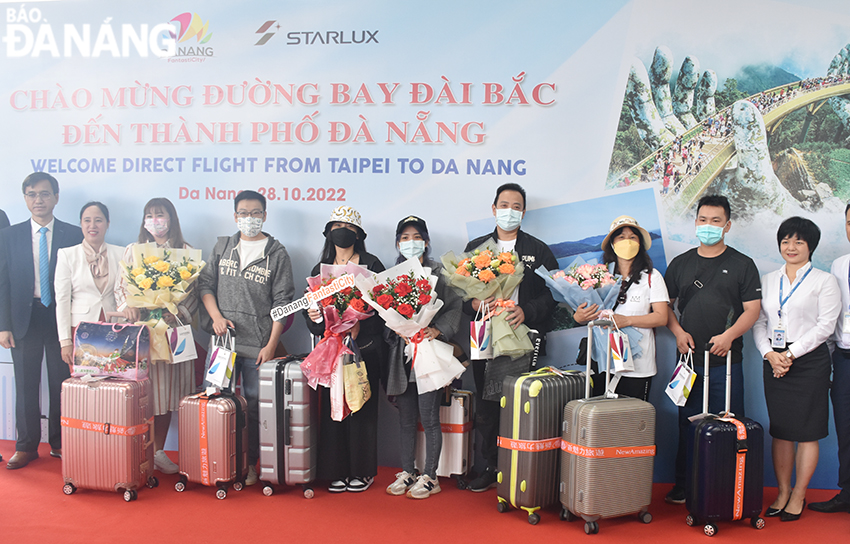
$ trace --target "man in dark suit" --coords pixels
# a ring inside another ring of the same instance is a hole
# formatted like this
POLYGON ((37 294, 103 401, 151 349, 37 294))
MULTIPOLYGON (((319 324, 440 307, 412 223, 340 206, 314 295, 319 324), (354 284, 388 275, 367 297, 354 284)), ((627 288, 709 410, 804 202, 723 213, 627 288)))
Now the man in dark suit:
POLYGON ((49 414, 49 439, 52 457, 61 457, 60 399, 61 382, 70 376, 68 366, 62 361, 56 322, 53 282, 58 249, 79 244, 84 238, 79 227, 62 222, 53 217, 53 210, 58 201, 59 187, 55 178, 45 173, 37 172, 29 175, 23 182, 22 189, 32 219, 0 230, 0 345, 11 350, 15 375, 17 440, 15 453, 7 462, 7 469, 21 468, 37 458, 41 432, 39 397, 42 360, 46 355, 50 403, 49 414))
MULTIPOLYGON (((7 215, 6 214, 3 210, 0 210, 0 229, 10 226, 10 222, 7 215)), ((0 460, 2 459, 0 456, 0 460)))

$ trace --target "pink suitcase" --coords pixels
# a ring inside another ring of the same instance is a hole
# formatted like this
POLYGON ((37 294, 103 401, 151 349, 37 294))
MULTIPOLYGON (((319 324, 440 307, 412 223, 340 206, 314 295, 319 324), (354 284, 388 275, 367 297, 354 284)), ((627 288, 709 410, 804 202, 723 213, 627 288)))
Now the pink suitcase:
POLYGON ((247 473, 247 405, 245 399, 238 395, 217 395, 209 397, 203 394, 186 396, 181 402, 179 409, 179 459, 180 479, 175 485, 175 491, 183 492, 188 481, 217 487, 216 498, 226 499, 229 484, 237 491, 242 490, 247 473))
POLYGON ((117 379, 87 379, 71 378, 62 383, 61 398, 61 417, 63 450, 62 465, 64 483, 63 490, 68 496, 80 488, 123 492, 124 499, 128 502, 137 498, 137 490, 143 486, 154 487, 159 483, 152 474, 153 466, 152 428, 153 418, 152 392, 149 380, 134 381, 117 379))

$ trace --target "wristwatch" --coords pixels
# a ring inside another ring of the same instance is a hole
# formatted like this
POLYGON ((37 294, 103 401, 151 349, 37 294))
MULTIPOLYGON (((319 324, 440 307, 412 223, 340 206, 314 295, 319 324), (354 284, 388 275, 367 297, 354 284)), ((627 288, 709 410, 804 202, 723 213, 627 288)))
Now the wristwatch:
POLYGON ((792 353, 789 350, 784 353, 784 354, 788 359, 793 361, 794 357, 792 353))

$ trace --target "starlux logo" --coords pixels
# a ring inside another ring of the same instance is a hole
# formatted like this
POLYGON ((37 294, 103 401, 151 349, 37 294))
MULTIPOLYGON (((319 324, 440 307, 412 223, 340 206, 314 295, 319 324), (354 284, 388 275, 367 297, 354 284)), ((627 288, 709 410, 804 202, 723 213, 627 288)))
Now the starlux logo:
MULTIPOLYGON (((285 45, 353 45, 373 43, 379 43, 377 38, 378 30, 373 31, 367 30, 354 30, 346 31, 336 30, 314 31, 293 31, 287 32, 285 45)), ((260 46, 265 45, 275 34, 281 30, 281 25, 275 20, 270 20, 263 23, 255 33, 262 35, 255 45, 260 46)))
POLYGON ((214 53, 212 47, 205 45, 210 41, 212 34, 209 30, 209 21, 204 23, 198 13, 185 12, 173 18, 170 22, 179 25, 177 34, 171 33, 171 38, 177 41, 176 54, 168 61, 173 62, 203 62, 206 57, 212 57, 214 53), (190 43, 184 44, 195 37, 195 44, 190 43))

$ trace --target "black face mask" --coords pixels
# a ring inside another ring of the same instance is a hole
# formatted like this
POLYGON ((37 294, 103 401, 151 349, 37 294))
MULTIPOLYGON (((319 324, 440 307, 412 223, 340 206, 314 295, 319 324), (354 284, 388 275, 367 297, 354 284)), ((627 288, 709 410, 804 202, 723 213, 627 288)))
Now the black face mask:
POLYGON ((330 231, 328 237, 331 242, 336 246, 342 248, 348 248, 354 245, 357 238, 357 233, 345 227, 337 228, 330 231))

